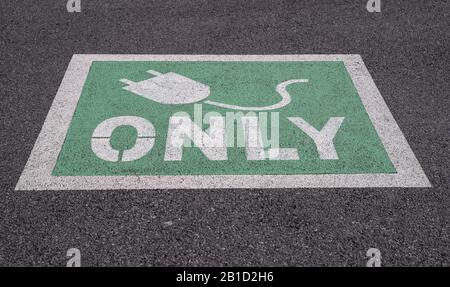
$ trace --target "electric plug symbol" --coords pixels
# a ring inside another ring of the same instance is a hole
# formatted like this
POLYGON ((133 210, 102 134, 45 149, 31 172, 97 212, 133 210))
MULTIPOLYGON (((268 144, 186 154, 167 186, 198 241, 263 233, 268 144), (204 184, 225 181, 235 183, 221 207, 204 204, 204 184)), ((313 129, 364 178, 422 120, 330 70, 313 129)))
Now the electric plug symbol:
MULTIPOLYGON (((171 72, 163 74, 154 70, 150 70, 146 73, 156 76, 147 80, 136 82, 126 79, 120 79, 121 82, 128 85, 122 88, 135 94, 162 104, 189 104, 198 102, 207 98, 210 93, 210 87, 206 85, 176 73, 171 72)), ((276 92, 281 96, 281 100, 277 103, 272 105, 259 107, 246 107, 222 103, 208 100, 203 103, 215 106, 228 109, 246 111, 267 111, 281 108, 287 105, 291 102, 291 97, 287 90, 287 86, 296 83, 308 83, 308 79, 293 79, 282 82, 276 86, 276 92)))
POLYGON ((154 77, 137 83, 127 79, 120 79, 121 82, 128 85, 122 88, 133 93, 146 98, 162 104, 188 104, 197 102, 203 100, 209 96, 210 92, 209 86, 175 73, 171 72, 165 74, 152 70, 146 72, 156 77, 154 77))

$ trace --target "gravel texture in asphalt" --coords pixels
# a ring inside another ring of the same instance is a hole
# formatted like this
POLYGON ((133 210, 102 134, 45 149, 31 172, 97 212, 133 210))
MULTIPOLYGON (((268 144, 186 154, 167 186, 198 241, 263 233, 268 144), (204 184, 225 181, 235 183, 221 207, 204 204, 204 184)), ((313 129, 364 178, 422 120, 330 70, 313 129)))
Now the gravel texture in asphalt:
POLYGON ((367 13, 364 1, 255 1, 148 1, 140 0, 82 1, 82 13, 68 14, 64 1, 6 1, 1 3, 0 135, 1 158, 0 165, 0 266, 65 266, 67 249, 74 247, 81 249, 83 266, 324 266, 366 266, 366 252, 371 246, 381 250, 383 266, 449 265, 449 144, 450 137, 449 24, 450 2, 442 0, 430 1, 421 0, 383 1, 382 13, 367 13), (429 188, 316 189, 262 190, 50 191, 13 191, 29 156, 72 55, 95 54, 360 54, 391 111, 433 186, 429 188))

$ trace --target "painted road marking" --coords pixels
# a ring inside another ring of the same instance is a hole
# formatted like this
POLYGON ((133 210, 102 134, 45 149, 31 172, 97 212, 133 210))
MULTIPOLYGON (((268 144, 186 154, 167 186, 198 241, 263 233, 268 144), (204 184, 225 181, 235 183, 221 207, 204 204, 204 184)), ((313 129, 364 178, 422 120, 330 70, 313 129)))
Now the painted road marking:
POLYGON ((155 139, 155 130, 152 124, 147 120, 140 117, 130 116, 121 116, 108 119, 99 124, 94 131, 91 140, 91 148, 98 158, 103 160, 112 162, 125 161, 132 161, 140 159, 150 151, 154 145, 155 139), (112 135, 115 129, 122 126, 131 126, 137 130, 136 142, 132 148, 125 150, 124 149, 120 155, 120 150, 114 149, 111 144, 112 135))
POLYGON ((359 55, 156 55, 74 55, 26 166, 15 190, 51 190, 193 188, 287 188, 310 187, 430 187, 428 180, 386 105, 359 55))

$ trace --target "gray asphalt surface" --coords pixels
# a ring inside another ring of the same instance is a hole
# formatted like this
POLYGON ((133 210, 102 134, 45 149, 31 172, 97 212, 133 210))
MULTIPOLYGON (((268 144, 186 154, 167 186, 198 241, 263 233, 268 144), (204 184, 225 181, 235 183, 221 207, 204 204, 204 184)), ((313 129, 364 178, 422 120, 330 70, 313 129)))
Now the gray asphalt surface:
POLYGON ((381 249, 383 266, 449 266, 449 228, 449 144, 450 136, 449 23, 450 1, 384 0, 381 14, 370 14, 365 9, 365 1, 260 1, 152 1, 136 0, 82 1, 82 14, 68 14, 65 9, 66 0, 36 1, 3 0, 0 4, 1 15, 0 122, 0 209, 0 266, 65 266, 67 248, 74 247, 81 249, 83 266, 365 266, 367 248, 374 247, 381 249), (380 91, 433 186, 427 189, 387 188, 353 189, 241 190, 79 191, 15 192, 14 188, 36 140, 71 57, 74 53, 155 54, 361 54, 380 91))

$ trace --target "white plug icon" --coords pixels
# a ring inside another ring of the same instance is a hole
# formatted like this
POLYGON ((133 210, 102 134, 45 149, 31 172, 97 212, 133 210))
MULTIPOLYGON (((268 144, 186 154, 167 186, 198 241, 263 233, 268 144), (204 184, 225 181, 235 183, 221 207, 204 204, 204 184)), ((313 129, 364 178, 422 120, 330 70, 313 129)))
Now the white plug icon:
MULTIPOLYGON (((198 102, 207 98, 210 93, 210 87, 206 85, 176 73, 171 72, 164 74, 150 69, 147 73, 156 76, 147 80, 136 82, 126 79, 120 79, 121 82, 128 85, 122 88, 135 94, 162 104, 189 104, 198 102)), ((308 79, 293 79, 281 83, 277 85, 276 90, 280 95, 282 99, 277 103, 273 105, 260 107, 245 107, 233 105, 207 100, 204 103, 228 109, 248 111, 266 111, 281 108, 287 105, 291 102, 290 94, 286 91, 286 87, 293 83, 307 83, 308 79)))
POLYGON ((126 79, 121 79, 122 82, 128 85, 122 88, 140 96, 141 96, 162 104, 186 104, 198 102, 208 97, 210 92, 209 86, 203 84, 175 73, 171 72, 163 74, 153 70, 146 71, 156 77, 154 77, 137 83, 126 79))

